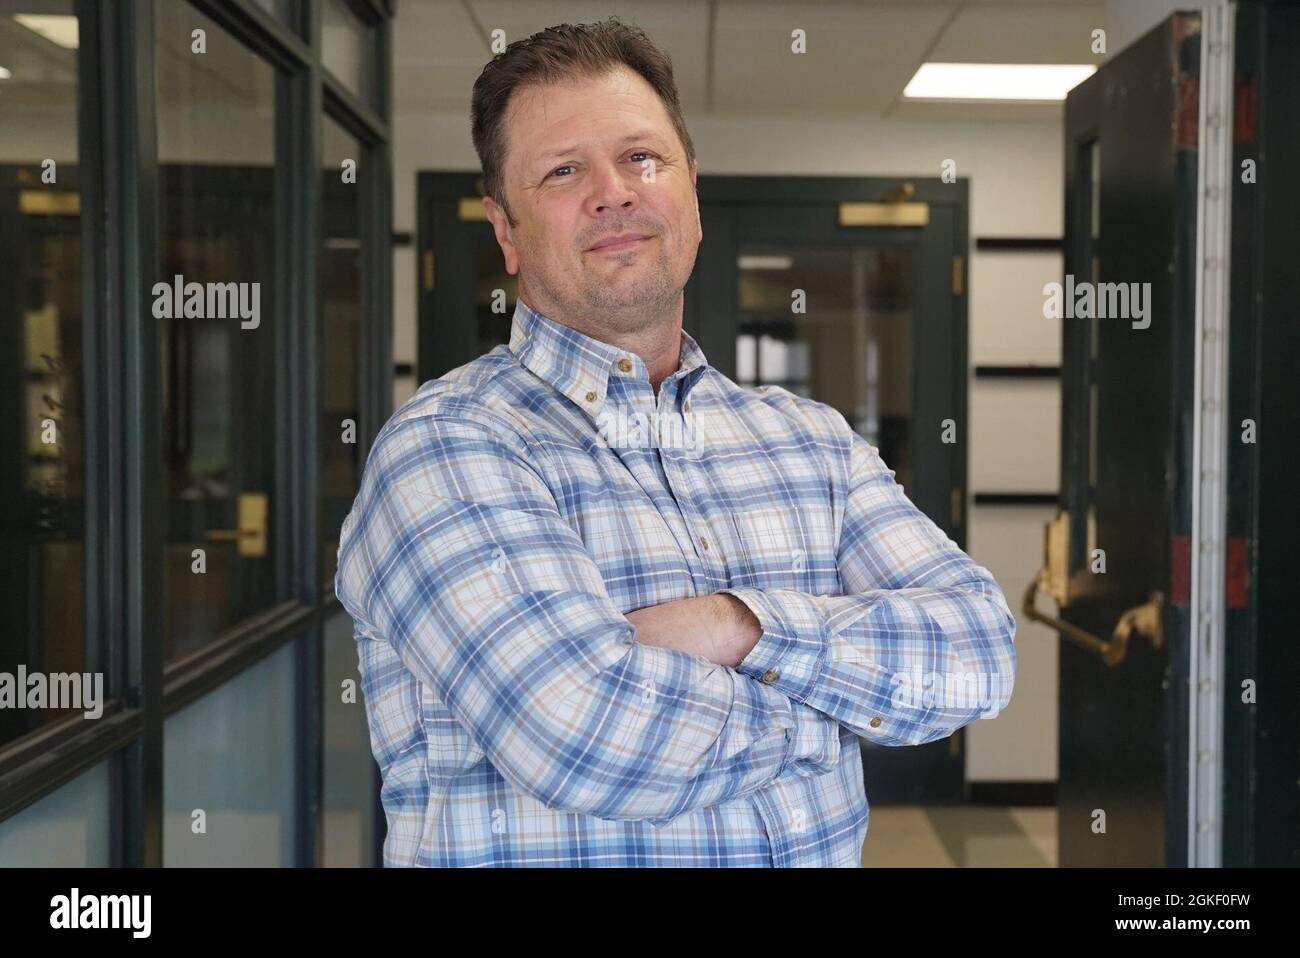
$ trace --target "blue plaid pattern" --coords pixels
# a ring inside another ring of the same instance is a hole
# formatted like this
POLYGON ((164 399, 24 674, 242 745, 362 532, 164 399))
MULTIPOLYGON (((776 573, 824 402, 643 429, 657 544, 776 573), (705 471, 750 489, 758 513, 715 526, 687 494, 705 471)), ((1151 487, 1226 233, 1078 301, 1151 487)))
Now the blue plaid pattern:
POLYGON ((833 408, 774 386, 743 390, 708 364, 696 341, 683 330, 679 369, 654 394, 642 358, 548 319, 518 302, 510 342, 424 386, 387 421, 369 454, 358 495, 342 529, 335 593, 353 618, 372 748, 383 775, 387 866, 858 866, 868 821, 858 737, 896 747, 931 742, 1007 705, 1015 672, 1014 619, 996 582, 907 499, 878 454, 833 408), (737 670, 697 655, 640 644, 624 612, 723 590, 744 601, 762 624, 762 638, 737 670), (935 675, 981 679, 985 695, 961 699, 935 675))

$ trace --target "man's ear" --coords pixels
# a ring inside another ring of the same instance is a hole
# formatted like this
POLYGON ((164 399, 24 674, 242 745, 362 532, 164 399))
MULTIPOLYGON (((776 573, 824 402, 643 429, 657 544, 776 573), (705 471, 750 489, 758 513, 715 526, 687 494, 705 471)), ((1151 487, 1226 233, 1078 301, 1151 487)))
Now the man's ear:
POLYGON ((505 262, 505 267, 508 274, 515 275, 518 271, 518 253, 513 241, 512 230, 504 209, 496 200, 489 196, 484 196, 483 203, 485 212, 493 228, 495 237, 502 250, 505 262))

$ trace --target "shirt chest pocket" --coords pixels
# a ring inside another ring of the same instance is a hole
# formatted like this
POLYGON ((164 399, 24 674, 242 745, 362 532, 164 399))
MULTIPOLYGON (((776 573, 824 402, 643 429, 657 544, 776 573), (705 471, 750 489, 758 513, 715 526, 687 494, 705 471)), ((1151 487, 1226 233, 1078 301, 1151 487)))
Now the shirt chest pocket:
POLYGON ((771 506, 745 510, 733 514, 739 542, 739 567, 733 575, 733 585, 767 589, 789 589, 820 594, 831 594, 838 591, 838 575, 834 552, 834 537, 829 518, 815 509, 801 511, 792 507, 771 506))

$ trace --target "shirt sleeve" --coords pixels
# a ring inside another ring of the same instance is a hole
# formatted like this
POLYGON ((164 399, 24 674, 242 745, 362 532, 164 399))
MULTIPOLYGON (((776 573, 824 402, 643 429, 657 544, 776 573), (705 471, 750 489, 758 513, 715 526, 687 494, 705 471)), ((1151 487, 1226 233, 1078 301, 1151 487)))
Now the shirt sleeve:
POLYGON ((762 637, 738 667, 740 672, 830 716, 868 741, 887 746, 917 745, 943 738, 979 717, 993 717, 1009 703, 1016 670, 1015 620, 997 583, 906 497, 874 447, 843 423, 851 436, 848 494, 836 555, 844 595, 819 596, 792 590, 744 588, 722 590, 744 601, 761 623, 762 637))
POLYGON ((551 490, 535 469, 526 438, 492 416, 464 417, 423 416, 392 424, 382 432, 367 462, 360 491, 341 533, 336 593, 362 633, 388 642, 417 680, 430 686, 507 782, 551 808, 611 819, 646 819, 660 825, 688 811, 743 796, 784 774, 815 775, 834 769, 840 758, 840 726, 833 718, 789 701, 786 695, 698 655, 636 643, 635 628, 610 598, 599 570, 576 531, 562 518, 551 490))

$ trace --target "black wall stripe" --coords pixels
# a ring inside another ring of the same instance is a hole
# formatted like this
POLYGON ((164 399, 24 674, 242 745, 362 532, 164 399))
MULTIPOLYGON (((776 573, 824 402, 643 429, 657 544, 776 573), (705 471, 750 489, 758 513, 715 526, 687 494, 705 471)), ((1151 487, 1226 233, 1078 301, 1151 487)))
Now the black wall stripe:
POLYGON ((1063 239, 1059 237, 978 237, 975 242, 976 250, 992 252, 1042 252, 1059 251, 1063 249, 1063 239))

